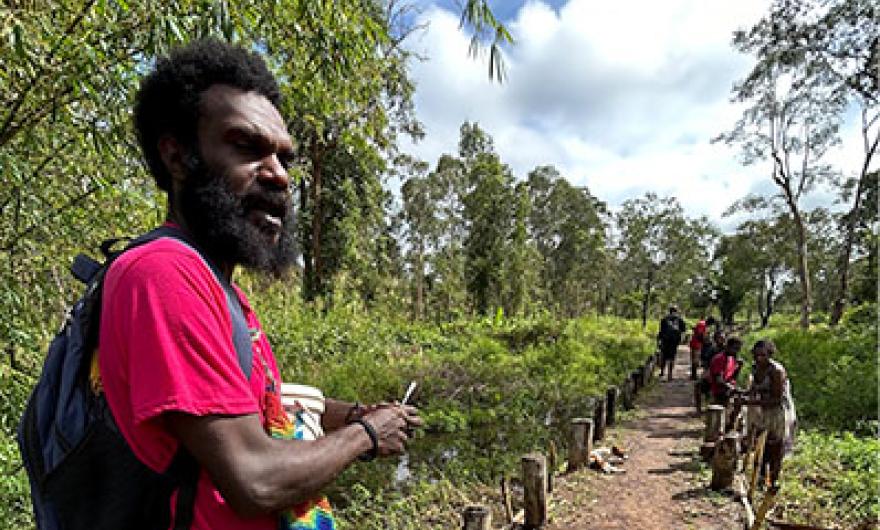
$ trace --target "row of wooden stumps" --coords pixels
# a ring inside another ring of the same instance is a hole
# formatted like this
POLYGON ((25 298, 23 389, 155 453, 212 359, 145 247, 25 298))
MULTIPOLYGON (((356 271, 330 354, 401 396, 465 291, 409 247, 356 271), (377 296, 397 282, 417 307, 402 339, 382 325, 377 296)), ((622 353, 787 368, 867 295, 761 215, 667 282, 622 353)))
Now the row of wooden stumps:
MULTIPOLYGON (((634 408, 634 399, 638 392, 651 381, 659 359, 658 354, 650 356, 643 365, 631 372, 621 385, 608 387, 605 396, 589 399, 586 410, 593 413, 590 417, 572 418, 568 449, 567 471, 572 472, 588 465, 594 442, 604 439, 607 427, 615 425, 617 420, 616 410, 621 406, 628 410, 634 408)), ((521 458, 521 478, 524 496, 523 509, 519 514, 512 514, 506 479, 502 479, 502 494, 508 527, 519 524, 521 528, 532 530, 541 528, 547 523, 548 503, 548 494, 552 492, 556 456, 555 445, 551 442, 547 457, 540 453, 528 453, 521 458)), ((491 510, 486 505, 468 505, 462 513, 462 529, 467 530, 488 530, 492 528, 491 510)))
MULTIPOLYGON (((766 492, 757 511, 753 509, 754 495, 757 488, 766 440, 766 431, 755 437, 754 443, 748 443, 742 464, 743 477, 736 477, 741 451, 740 442, 745 437, 735 430, 725 433, 725 420, 726 408, 720 405, 709 405, 706 416, 706 428, 700 452, 703 459, 711 462, 712 474, 710 488, 717 491, 732 490, 736 498, 742 503, 746 513, 745 529, 750 530, 757 530, 763 523, 770 509, 775 502, 777 491, 772 489, 766 492)), ((748 430, 748 422, 742 421, 743 430, 748 430)))

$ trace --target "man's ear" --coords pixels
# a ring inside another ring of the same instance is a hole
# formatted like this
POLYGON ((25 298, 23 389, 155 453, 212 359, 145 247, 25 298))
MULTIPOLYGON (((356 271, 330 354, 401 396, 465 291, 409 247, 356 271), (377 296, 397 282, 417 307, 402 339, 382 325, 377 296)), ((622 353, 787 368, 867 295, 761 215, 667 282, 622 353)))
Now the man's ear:
POLYGON ((189 152, 176 138, 170 135, 163 135, 158 142, 158 148, 159 154, 173 181, 182 182, 185 178, 187 174, 186 158, 189 152))

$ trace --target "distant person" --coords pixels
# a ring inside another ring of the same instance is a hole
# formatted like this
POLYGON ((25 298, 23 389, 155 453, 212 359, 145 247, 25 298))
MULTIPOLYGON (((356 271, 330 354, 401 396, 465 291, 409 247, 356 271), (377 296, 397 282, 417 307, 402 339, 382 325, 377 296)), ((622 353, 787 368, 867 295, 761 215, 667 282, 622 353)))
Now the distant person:
POLYGON ((709 370, 710 392, 713 404, 727 405, 731 396, 736 389, 736 379, 743 362, 736 357, 742 348, 743 340, 736 336, 731 336, 727 340, 723 350, 715 355, 710 362, 709 370))
POLYGON ((754 423, 758 432, 767 431, 767 436, 764 453, 765 459, 761 466, 768 465, 770 487, 774 489, 778 487, 778 479, 784 455, 792 450, 796 425, 796 413, 791 394, 790 383, 785 369, 782 364, 772 358, 776 351, 775 344, 769 340, 758 340, 752 348, 754 362, 753 381, 745 398, 738 402, 742 405, 755 405, 760 407, 754 423))
POLYGON ((683 319, 679 316, 677 306, 671 305, 667 315, 661 319, 657 336, 658 346, 661 352, 661 378, 668 367, 668 374, 667 379, 671 382, 673 369, 678 346, 681 342, 681 338, 686 329, 686 325, 683 319))
POLYGON ((691 380, 697 380, 697 371, 700 361, 700 354, 707 335, 707 322, 706 318, 703 318, 694 326, 691 339, 689 343, 691 358, 691 380))
POLYGON ((712 340, 704 342, 700 354, 700 360, 704 373, 708 372, 709 366, 712 358, 718 353, 722 352, 724 349, 726 338, 724 332, 720 330, 716 330, 712 335, 712 340))
POLYGON ((721 331, 715 331, 712 336, 712 340, 704 342, 700 355, 700 362, 702 369, 702 375, 695 385, 694 396, 695 407, 698 413, 702 413, 702 403, 703 399, 708 399, 710 395, 711 379, 709 369, 710 361, 715 355, 724 351, 725 345, 725 334, 721 331))

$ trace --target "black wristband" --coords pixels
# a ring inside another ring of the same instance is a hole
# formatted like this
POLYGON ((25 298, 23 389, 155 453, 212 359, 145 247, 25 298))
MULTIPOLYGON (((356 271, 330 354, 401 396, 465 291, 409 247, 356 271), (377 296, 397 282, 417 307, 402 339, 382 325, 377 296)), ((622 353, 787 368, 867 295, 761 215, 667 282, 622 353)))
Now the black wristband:
POLYGON ((356 418, 350 422, 359 424, 364 428, 372 443, 372 447, 369 451, 362 454, 358 457, 361 461, 370 461, 374 459, 378 456, 379 448, 378 437, 373 427, 368 422, 361 418, 356 418))

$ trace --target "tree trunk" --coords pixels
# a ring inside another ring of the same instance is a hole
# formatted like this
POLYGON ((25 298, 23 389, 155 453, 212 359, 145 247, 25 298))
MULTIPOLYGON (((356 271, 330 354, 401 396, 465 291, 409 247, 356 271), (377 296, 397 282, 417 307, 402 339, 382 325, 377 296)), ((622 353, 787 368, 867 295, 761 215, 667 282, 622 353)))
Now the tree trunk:
POLYGON ((307 240, 303 247, 304 269, 304 298, 308 301, 312 301, 323 292, 321 252, 322 206, 322 173, 323 151, 316 140, 311 149, 311 184, 310 189, 301 188, 302 200, 304 204, 307 196, 311 202, 310 228, 306 223, 306 234, 307 240))
MULTIPOLYGON (((311 248, 309 242, 310 228, 305 219, 302 219, 300 227, 301 234, 300 234, 303 259, 303 296, 306 301, 314 300, 312 280, 312 271, 311 248)), ((307 211, 308 203, 308 189, 305 178, 301 178, 299 183, 300 205, 300 216, 304 215, 307 211)))
POLYGON ((648 275, 646 279, 646 283, 643 297, 641 317, 642 318, 643 330, 647 325, 647 317, 648 309, 650 302, 650 297, 653 283, 654 270, 652 266, 649 270, 648 275))
POLYGON ((809 274, 809 269, 807 258, 806 231, 802 217, 798 210, 794 209, 793 213, 797 234, 797 247, 798 275, 801 287, 801 313, 800 324, 803 329, 808 329, 810 326, 810 319, 812 304, 811 284, 809 274))
POLYGON ((757 307, 759 314, 760 324, 760 328, 763 329, 766 325, 766 307, 764 302, 765 300, 765 291, 767 288, 767 282, 763 272, 762 274, 761 285, 760 285, 757 297, 757 307))
POLYGON ((761 327, 764 328, 769 324, 769 320, 773 312, 773 292, 775 289, 776 281, 775 270, 771 269, 768 273, 768 283, 767 290, 765 294, 766 298, 765 302, 766 316, 762 319, 762 323, 761 327))
POLYGON ((415 284, 416 282, 415 291, 414 316, 416 321, 422 318, 424 314, 424 267, 423 263, 424 245, 420 240, 416 257, 415 284))
POLYGON ((830 321, 830 325, 834 326, 838 324, 842 316, 843 311, 848 300, 848 293, 849 267, 855 236, 855 230, 858 219, 865 179, 867 172, 867 165, 862 170, 858 183, 855 195, 853 207, 847 215, 846 234, 843 246, 839 260, 840 280, 838 291, 838 296, 835 301, 830 321))
POLYGON ((866 107, 862 108, 862 134, 864 142, 865 154, 856 189, 853 206, 847 217, 846 235, 840 258, 840 281, 838 297, 835 301, 830 321, 830 325, 834 326, 838 324, 848 299, 849 264, 855 237, 855 230, 866 178, 871 161, 880 141, 880 132, 876 135, 873 142, 869 144, 868 137, 869 124, 867 120, 866 107))

